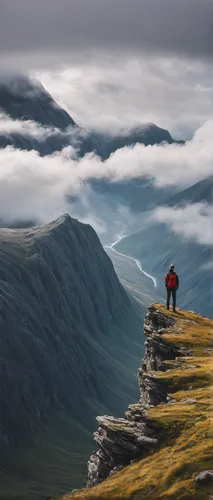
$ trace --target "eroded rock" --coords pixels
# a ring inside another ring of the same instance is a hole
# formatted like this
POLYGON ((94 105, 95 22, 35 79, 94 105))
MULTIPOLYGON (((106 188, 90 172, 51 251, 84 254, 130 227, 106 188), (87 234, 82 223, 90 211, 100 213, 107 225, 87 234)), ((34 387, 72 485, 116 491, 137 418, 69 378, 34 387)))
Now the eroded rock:
POLYGON ((213 471, 202 471, 196 478, 196 487, 198 488, 210 490, 213 494, 213 471))
POLYGON ((170 370, 171 366, 167 361, 175 360, 176 365, 180 366, 181 362, 179 359, 182 353, 177 347, 173 346, 162 337, 163 333, 174 325, 174 319, 160 312, 152 305, 148 310, 144 325, 144 331, 147 338, 145 345, 145 355, 142 364, 142 368, 139 369, 138 378, 140 389, 140 398, 138 403, 129 406, 124 418, 116 418, 109 416, 96 417, 99 425, 98 429, 94 434, 94 438, 99 447, 98 451, 92 454, 88 463, 88 481, 87 486, 94 486, 101 482, 110 475, 119 471, 125 466, 146 456, 150 451, 154 451, 159 444, 161 431, 148 416, 147 409, 163 403, 167 404, 171 404, 175 402, 168 393, 168 387, 163 380, 159 380, 152 371, 166 371, 170 370))

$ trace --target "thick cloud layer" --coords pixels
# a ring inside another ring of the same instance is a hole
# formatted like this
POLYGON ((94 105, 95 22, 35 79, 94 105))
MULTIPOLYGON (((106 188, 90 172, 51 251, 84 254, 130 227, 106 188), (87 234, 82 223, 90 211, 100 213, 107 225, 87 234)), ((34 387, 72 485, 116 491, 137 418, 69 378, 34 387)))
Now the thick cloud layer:
POLYGON ((174 145, 166 146, 151 146, 145 147, 139 144, 131 148, 125 148, 117 151, 104 162, 92 153, 80 159, 74 159, 72 147, 67 147, 61 152, 57 152, 49 156, 42 157, 35 151, 21 151, 10 147, 0 150, 0 218, 39 218, 46 221, 69 209, 69 205, 66 201, 66 195, 79 193, 87 181, 93 178, 105 178, 113 182, 124 179, 139 178, 152 178, 157 187, 174 186, 183 187, 191 185, 204 178, 212 175, 213 155, 213 147, 212 138, 213 122, 207 122, 202 128, 197 131, 193 139, 184 146, 174 145))
POLYGON ((0 53, 2 60, 19 53, 24 61, 30 53, 29 63, 33 53, 35 57, 34 64, 37 58, 47 62, 46 53, 49 58, 48 62, 53 63, 54 59, 63 60, 63 57, 72 57, 75 52, 80 52, 84 58, 90 49, 136 51, 146 50, 180 52, 198 57, 211 57, 213 50, 213 36, 212 32, 213 12, 212 0, 96 0, 36 0, 1 0, 0 13, 0 53), (52 61, 49 59, 52 53, 52 61))
POLYGON ((213 72, 212 65, 183 58, 159 56, 145 56, 128 58, 124 57, 118 59, 113 55, 98 63, 92 60, 80 65, 71 65, 68 69, 42 72, 35 73, 59 104, 66 109, 79 125, 113 134, 123 128, 130 128, 146 122, 152 122, 168 130, 175 138, 186 139, 191 138, 195 130, 213 116, 213 72))
POLYGON ((194 241, 201 244, 213 246, 213 205, 201 203, 187 205, 183 208, 175 207, 173 209, 166 207, 159 207, 154 214, 154 219, 160 222, 167 223, 175 233, 179 234, 188 240, 194 241))
POLYGON ((19 134, 25 137, 34 138, 40 141, 45 141, 46 138, 59 134, 61 134, 60 130, 52 127, 44 127, 37 123, 33 121, 29 120, 13 120, 11 117, 0 111, 0 135, 8 135, 19 134))

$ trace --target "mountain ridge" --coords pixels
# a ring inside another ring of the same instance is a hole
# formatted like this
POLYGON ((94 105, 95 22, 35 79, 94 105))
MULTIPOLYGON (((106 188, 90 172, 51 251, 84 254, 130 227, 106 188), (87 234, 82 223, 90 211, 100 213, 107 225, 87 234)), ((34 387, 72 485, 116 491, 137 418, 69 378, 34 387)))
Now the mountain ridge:
MULTIPOLYGON (((19 465, 11 467, 12 449, 31 444, 46 423, 50 422, 56 411, 61 411, 70 418, 70 431, 79 436, 80 441, 85 433, 92 429, 97 407, 116 408, 120 414, 125 403, 128 392, 131 399, 138 389, 135 383, 135 367, 137 363, 141 332, 141 319, 143 312, 121 286, 111 262, 92 227, 81 223, 66 214, 50 223, 27 229, 0 229, 0 302, 1 324, 0 336, 1 348, 0 373, 4 382, 0 389, 1 410, 0 415, 0 424, 1 460, 7 464, 7 474, 11 474, 9 486, 4 489, 5 498, 14 479, 13 470, 19 465), (130 347, 129 342, 129 330, 134 329, 130 347), (8 457, 8 446, 11 452, 8 457)), ((58 494, 63 492, 63 470, 59 463, 62 480, 52 478, 56 483, 53 489, 58 494)), ((18 490, 22 499, 42 498, 42 492, 36 496, 21 493, 24 486, 24 476, 18 490)), ((79 446, 77 441, 72 451, 73 460, 79 446)), ((79 463, 78 480, 83 471, 84 464, 79 463)), ((24 473, 31 479, 32 469, 24 473)), ((70 474, 74 488, 77 480, 70 474)), ((92 446, 88 439, 85 447, 92 446)))

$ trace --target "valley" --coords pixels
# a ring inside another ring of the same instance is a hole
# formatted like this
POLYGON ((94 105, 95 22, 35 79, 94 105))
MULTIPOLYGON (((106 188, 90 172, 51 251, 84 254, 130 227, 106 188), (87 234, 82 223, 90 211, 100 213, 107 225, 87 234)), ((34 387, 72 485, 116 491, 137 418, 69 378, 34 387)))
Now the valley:
POLYGON ((141 273, 148 278, 152 280, 155 289, 156 287, 157 289, 157 279, 149 274, 144 270, 143 269, 139 260, 133 258, 128 255, 123 254, 117 251, 115 248, 117 244, 122 242, 123 238, 120 236, 119 236, 117 241, 105 247, 110 249, 118 255, 120 255, 120 256, 133 261, 141 273))
POLYGON ((212 176, 186 186, 158 185, 150 172, 138 176, 134 174, 134 161, 127 178, 119 170, 116 178, 104 174, 110 161, 115 160, 119 150, 129 154, 135 148, 138 156, 151 148, 159 154, 173 145, 181 150, 185 144, 183 140, 176 141, 166 129, 157 126, 151 122, 113 135, 81 128, 64 109, 59 106, 43 86, 25 77, 17 77, 13 83, 0 83, 0 153, 12 155, 10 161, 4 160, 2 197, 8 186, 7 176, 11 166, 15 165, 11 180, 14 190, 7 214, 2 201, 0 240, 0 333, 1 353, 0 370, 3 383, 0 389, 0 466, 0 500, 44 500, 45 496, 59 496, 73 489, 85 487, 87 476, 87 462, 94 448, 93 438, 97 415, 114 415, 121 418, 128 404, 134 404, 138 399, 137 372, 144 354, 143 325, 147 307, 152 303, 165 303, 164 275, 173 261, 180 277, 180 289, 177 296, 178 306, 212 317, 212 243, 191 238, 182 231, 177 232, 167 219, 157 220, 155 215, 159 207, 171 211, 190 205, 212 203, 212 176), (69 168, 80 168, 85 161, 88 168, 97 162, 103 173, 75 180, 74 192, 69 168), (25 176, 19 176, 19 168, 25 160, 25 176), (29 190, 29 202, 24 205, 29 190), (9 170, 4 175, 5 164, 9 170), (13 179, 18 180, 17 189, 13 179))

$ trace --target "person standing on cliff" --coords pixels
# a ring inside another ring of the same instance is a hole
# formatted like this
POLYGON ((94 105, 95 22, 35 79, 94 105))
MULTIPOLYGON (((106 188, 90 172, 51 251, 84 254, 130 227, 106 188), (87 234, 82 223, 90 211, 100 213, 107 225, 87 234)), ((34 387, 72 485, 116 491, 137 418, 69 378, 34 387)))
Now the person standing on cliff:
POLYGON ((174 272, 175 266, 171 264, 169 272, 166 274, 165 279, 165 284, 167 291, 167 299, 166 304, 168 311, 170 307, 170 301, 172 295, 173 303, 173 312, 177 311, 176 310, 176 293, 179 287, 179 278, 175 271, 174 272))

